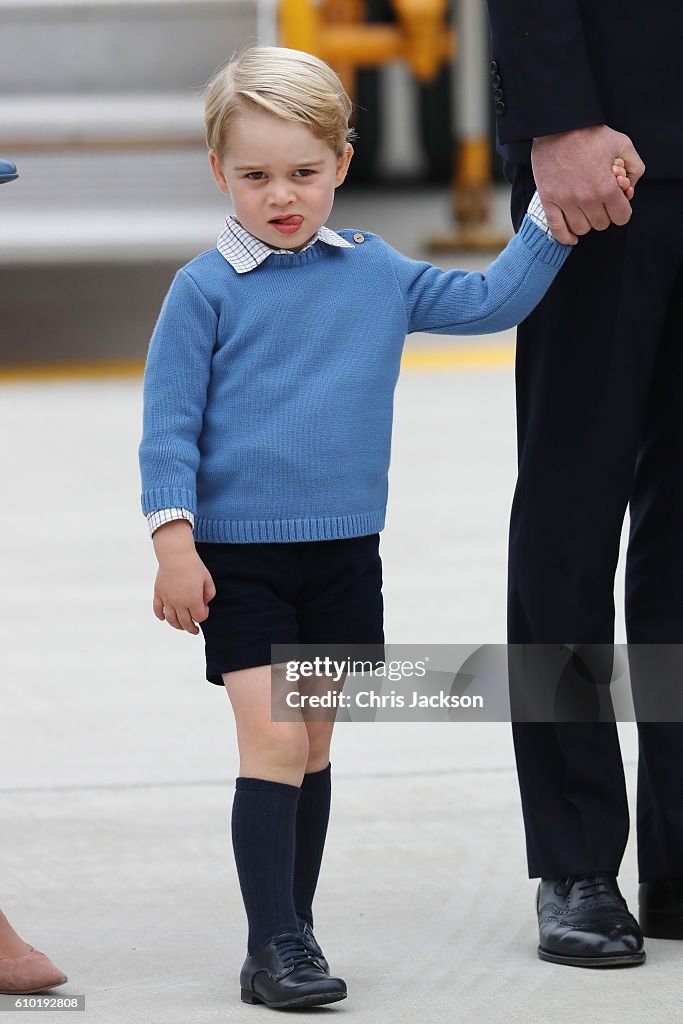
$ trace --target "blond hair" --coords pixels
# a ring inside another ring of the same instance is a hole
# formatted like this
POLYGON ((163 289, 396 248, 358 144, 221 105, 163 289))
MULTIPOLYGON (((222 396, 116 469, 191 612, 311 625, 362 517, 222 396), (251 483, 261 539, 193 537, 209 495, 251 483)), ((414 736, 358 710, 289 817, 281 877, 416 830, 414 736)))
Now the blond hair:
POLYGON ((234 54, 227 64, 218 70, 207 85, 205 95, 205 117, 207 146, 222 157, 231 124, 241 114, 257 106, 282 119, 304 123, 314 135, 328 143, 338 158, 343 154, 345 144, 353 139, 356 133, 348 124, 352 109, 352 104, 337 74, 323 61, 307 52, 277 46, 254 46, 234 54))

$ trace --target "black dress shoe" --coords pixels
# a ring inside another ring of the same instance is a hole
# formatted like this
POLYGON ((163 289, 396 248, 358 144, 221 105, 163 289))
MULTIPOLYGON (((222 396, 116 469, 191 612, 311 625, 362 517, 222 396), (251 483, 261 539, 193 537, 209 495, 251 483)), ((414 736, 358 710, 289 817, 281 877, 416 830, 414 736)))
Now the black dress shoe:
POLYGON ((320 946, 315 938, 312 927, 308 922, 303 919, 298 917, 297 919, 299 923, 305 948, 311 956, 320 966, 328 976, 330 972, 329 965, 320 946))
POLYGON ((347 995, 346 983, 341 979, 327 976, 321 967, 306 949, 300 932, 291 932, 278 934, 265 946, 246 958, 240 975, 241 1001, 253 1004, 262 1003, 271 1008, 279 1008, 323 1005, 344 999, 347 995))
POLYGON ((618 888, 615 876, 607 874, 573 876, 556 880, 541 880, 537 896, 540 942, 537 953, 541 959, 565 965, 585 967, 605 967, 635 965, 645 961, 642 934, 637 922, 631 914, 618 888))
POLYGON ((643 934, 649 937, 669 939, 683 939, 683 878, 640 883, 639 889, 639 920, 643 934))

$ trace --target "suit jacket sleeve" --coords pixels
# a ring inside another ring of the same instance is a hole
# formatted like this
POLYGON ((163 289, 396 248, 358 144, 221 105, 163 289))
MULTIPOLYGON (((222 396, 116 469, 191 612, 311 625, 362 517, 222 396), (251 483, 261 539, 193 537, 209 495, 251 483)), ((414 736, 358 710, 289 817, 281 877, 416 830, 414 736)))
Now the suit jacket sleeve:
POLYGON ((492 73, 499 76, 503 113, 498 103, 497 127, 499 143, 504 145, 590 125, 604 123, 604 116, 590 60, 579 0, 487 0, 491 29, 491 39, 492 73))

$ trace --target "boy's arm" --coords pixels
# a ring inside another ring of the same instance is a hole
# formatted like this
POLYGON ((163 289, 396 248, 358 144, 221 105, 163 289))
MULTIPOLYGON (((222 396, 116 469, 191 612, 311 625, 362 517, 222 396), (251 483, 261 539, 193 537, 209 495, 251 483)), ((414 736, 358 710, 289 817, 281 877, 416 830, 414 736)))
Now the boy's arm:
POLYGON ((407 321, 407 333, 422 331, 433 333, 474 335, 500 331, 518 324, 530 313, 544 295, 571 251, 572 246, 559 244, 527 214, 518 233, 484 273, 458 270, 444 271, 426 262, 412 260, 386 245, 386 249, 405 305, 407 321))
POLYGON ((201 430, 210 374, 211 358, 216 336, 216 314, 187 271, 179 270, 166 297, 149 346, 143 386, 143 432, 139 450, 139 459, 142 485, 141 504, 144 515, 161 509, 182 508, 196 515, 196 474, 199 462, 198 440, 201 430))
MULTIPOLYGON (((484 274, 456 270, 445 272, 427 263, 411 260, 386 245, 405 305, 408 323, 407 332, 424 331, 433 333, 476 334, 499 331, 515 325, 525 318, 542 298, 573 247, 555 241, 537 190, 531 200, 520 231, 484 274)), ((635 193, 622 158, 615 158, 611 171, 629 202, 635 193)))

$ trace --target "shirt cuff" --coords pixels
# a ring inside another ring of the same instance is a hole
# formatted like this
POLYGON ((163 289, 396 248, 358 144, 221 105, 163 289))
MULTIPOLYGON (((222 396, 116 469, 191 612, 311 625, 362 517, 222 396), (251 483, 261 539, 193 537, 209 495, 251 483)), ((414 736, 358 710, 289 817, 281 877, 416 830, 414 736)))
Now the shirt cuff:
POLYGON ((192 512, 183 508, 170 508, 157 510, 148 513, 147 518, 150 534, 151 537, 155 530, 161 525, 176 519, 185 519, 189 520, 194 531, 194 516, 192 512))
POLYGON ((543 206, 540 199, 538 191, 536 191, 531 200, 527 211, 528 215, 531 219, 549 238, 554 240, 554 237, 549 226, 543 206))

